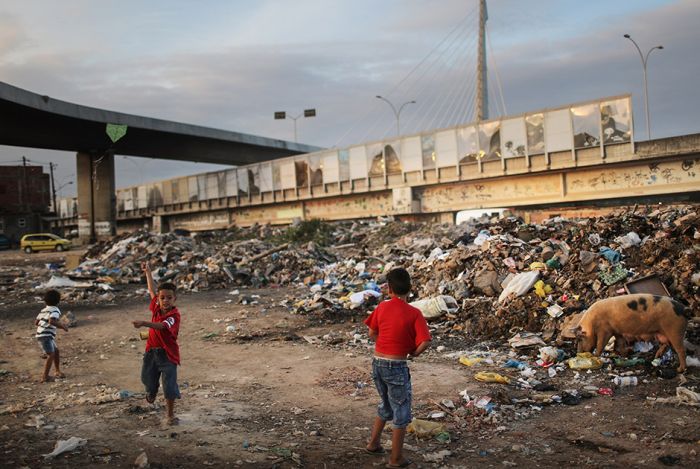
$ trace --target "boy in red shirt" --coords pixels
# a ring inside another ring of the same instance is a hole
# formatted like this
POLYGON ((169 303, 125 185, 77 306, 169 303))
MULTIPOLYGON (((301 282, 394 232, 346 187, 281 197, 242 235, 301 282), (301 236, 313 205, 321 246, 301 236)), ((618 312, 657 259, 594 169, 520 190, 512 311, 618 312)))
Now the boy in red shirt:
POLYGON ((154 403, 159 387, 159 380, 162 375, 163 391, 166 402, 167 415, 165 423, 172 425, 177 423, 174 413, 174 400, 181 398, 177 381, 177 367, 180 363, 179 350, 177 339, 180 323, 180 313, 175 306, 176 296, 176 286, 172 283, 166 282, 159 285, 157 295, 155 292, 154 283, 151 271, 147 263, 143 262, 141 266, 146 276, 151 302, 149 308, 152 314, 151 321, 133 321, 134 328, 149 327, 149 333, 142 365, 141 378, 146 390, 147 395, 146 400, 150 403, 154 403))
POLYGON ((384 454, 385 450, 381 445, 381 434, 387 421, 391 419, 393 424, 391 456, 386 467, 405 467, 413 462, 404 458, 402 452, 406 427, 412 421, 411 410, 412 392, 411 379, 406 359, 418 356, 430 346, 431 337, 426 321, 419 309, 409 305, 406 300, 411 287, 410 274, 401 267, 390 271, 387 276, 390 300, 381 303, 364 322, 369 328, 369 337, 376 342, 372 370, 373 379, 381 399, 373 426, 370 440, 366 447, 366 451, 373 454, 384 454))

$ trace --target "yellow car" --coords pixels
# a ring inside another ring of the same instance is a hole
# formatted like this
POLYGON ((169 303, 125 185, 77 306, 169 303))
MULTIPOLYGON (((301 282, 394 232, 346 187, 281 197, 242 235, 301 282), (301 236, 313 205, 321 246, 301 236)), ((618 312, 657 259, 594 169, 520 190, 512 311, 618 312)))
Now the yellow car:
POLYGON ((71 245, 70 241, 50 233, 40 233, 36 234, 30 234, 22 236, 20 243, 20 248, 29 254, 35 251, 46 250, 51 250, 62 251, 70 249, 71 245))

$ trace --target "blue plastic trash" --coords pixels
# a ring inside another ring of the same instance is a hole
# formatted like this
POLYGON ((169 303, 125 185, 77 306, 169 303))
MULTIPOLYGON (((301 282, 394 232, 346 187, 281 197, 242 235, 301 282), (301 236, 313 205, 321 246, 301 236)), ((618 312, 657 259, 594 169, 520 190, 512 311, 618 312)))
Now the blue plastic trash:
POLYGON ((621 255, 619 252, 608 247, 603 247, 601 248, 600 249, 600 254, 604 256, 609 262, 613 264, 617 264, 621 259, 621 255))

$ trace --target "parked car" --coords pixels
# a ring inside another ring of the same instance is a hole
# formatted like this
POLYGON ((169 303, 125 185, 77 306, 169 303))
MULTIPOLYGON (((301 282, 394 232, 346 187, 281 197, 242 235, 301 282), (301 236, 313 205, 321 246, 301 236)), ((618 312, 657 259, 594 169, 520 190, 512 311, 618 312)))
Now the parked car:
POLYGON ((6 235, 2 234, 0 234, 0 249, 11 249, 12 245, 11 241, 6 235))
POLYGON ((30 234, 22 236, 20 243, 20 248, 29 254, 35 251, 46 250, 51 250, 62 251, 70 249, 71 245, 70 241, 50 233, 40 233, 36 234, 30 234))

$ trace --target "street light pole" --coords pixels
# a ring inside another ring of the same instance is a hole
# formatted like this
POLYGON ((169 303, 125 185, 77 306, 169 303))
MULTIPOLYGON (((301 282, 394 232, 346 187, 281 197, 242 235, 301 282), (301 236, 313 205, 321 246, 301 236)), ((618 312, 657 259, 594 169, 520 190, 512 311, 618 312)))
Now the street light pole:
POLYGON ((394 105, 387 99, 379 95, 376 95, 376 99, 377 98, 386 102, 391 108, 394 113, 396 118, 397 128, 397 136, 400 136, 400 114, 404 107, 409 104, 414 104, 417 102, 414 100, 409 101, 402 104, 397 111, 394 105))
POLYGON ((647 65, 649 56, 653 50, 657 49, 662 50, 664 47, 661 45, 653 47, 644 55, 641 49, 638 44, 633 40, 629 34, 624 34, 623 38, 629 39, 633 43, 639 54, 642 62, 643 68, 644 91, 645 109, 646 119, 647 135, 647 139, 650 140, 651 139, 650 128, 650 118, 648 100, 647 70, 647 65))
POLYGON ((301 117, 303 115, 301 114, 295 117, 289 116, 288 117, 294 121, 294 142, 297 143, 298 143, 297 134, 297 119, 301 117))
POLYGON ((292 116, 288 115, 285 111, 278 111, 274 113, 274 119, 279 120, 283 120, 288 118, 294 120, 294 142, 297 143, 297 119, 303 116, 304 118, 312 117, 316 117, 316 109, 305 109, 303 113, 296 116, 292 116))

